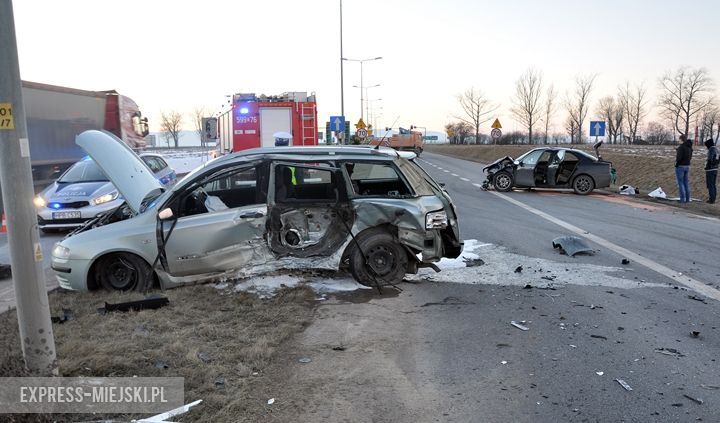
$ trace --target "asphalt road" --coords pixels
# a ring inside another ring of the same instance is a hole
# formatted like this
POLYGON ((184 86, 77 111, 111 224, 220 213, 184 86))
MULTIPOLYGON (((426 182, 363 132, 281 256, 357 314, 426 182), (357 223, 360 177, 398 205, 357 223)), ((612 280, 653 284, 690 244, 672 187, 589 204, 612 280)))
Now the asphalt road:
POLYGON ((719 313, 717 285, 720 281, 720 221, 693 216, 676 209, 600 194, 583 197, 568 193, 517 191, 500 195, 479 189, 483 178, 480 164, 424 153, 420 164, 449 190, 458 208, 463 238, 473 246, 467 254, 485 261, 484 265, 418 277, 397 295, 361 300, 355 298, 331 300, 319 308, 316 320, 299 338, 283 349, 287 364, 261 394, 278 398, 270 416, 275 422, 290 418, 303 421, 654 422, 720 421, 719 313), (581 235, 602 241, 586 240, 596 253, 568 258, 552 248, 551 239, 563 235, 581 235), (688 274, 710 297, 687 288, 688 274), (636 254, 627 266, 620 263, 626 254, 636 254), (296 357, 312 357, 312 363, 299 364, 296 357), (517 329, 511 322, 519 322, 529 330, 517 329))

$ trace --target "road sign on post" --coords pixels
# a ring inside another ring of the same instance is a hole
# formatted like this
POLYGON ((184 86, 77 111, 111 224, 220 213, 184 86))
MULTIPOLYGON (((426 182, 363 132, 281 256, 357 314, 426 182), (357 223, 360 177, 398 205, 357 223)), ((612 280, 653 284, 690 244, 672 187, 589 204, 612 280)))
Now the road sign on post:
POLYGON ((496 118, 496 119, 492 125, 491 128, 496 129, 501 129, 502 127, 500 123, 499 119, 496 118))
POLYGON ((606 122, 604 121, 591 121, 590 124, 590 136, 600 137, 604 137, 605 136, 605 132, 606 122))
POLYGON ((502 136, 502 132, 501 129, 497 128, 493 128, 491 132, 491 137, 496 140, 500 138, 502 136))
POLYGON ((356 136, 362 139, 364 139, 368 136, 368 132, 365 128, 361 128, 356 131, 356 136))
POLYGON ((330 119, 330 129, 335 132, 344 132, 345 130, 345 117, 343 116, 331 116, 330 119))

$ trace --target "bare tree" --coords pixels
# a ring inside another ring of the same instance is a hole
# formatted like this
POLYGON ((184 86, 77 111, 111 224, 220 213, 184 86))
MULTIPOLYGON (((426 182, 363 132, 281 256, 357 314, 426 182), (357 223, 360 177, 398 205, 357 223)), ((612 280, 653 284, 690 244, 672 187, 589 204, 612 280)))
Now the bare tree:
POLYGON ((459 116, 454 117, 470 125, 474 130, 475 138, 475 142, 479 144, 480 132, 480 125, 492 119, 491 113, 498 109, 499 105, 494 105, 490 100, 486 98, 483 92, 472 87, 463 94, 456 96, 463 110, 464 114, 459 116))
POLYGON ((720 121, 720 108, 714 103, 710 103, 699 114, 697 121, 700 132, 699 135, 701 141, 710 138, 717 139, 716 127, 720 132, 720 128, 717 128, 720 121))
POLYGON ((468 123, 464 122, 454 122, 446 124, 445 129, 448 135, 451 144, 463 144, 466 138, 473 133, 473 129, 468 123))
POLYGON ((557 107, 556 100, 557 94, 553 85, 550 85, 547 90, 544 105, 543 112, 544 130, 545 128, 544 137, 544 143, 548 145, 548 136, 551 123, 550 123, 556 111, 557 107))
POLYGON ((713 87, 713 82, 705 68, 699 68, 681 67, 673 73, 669 71, 660 79, 659 84, 662 91, 658 103, 666 116, 674 121, 674 128, 679 134, 687 136, 689 132, 692 118, 712 102, 711 92, 713 87))
POLYGON ((565 105, 569 115, 574 124, 576 137, 571 138, 571 143, 575 143, 575 138, 578 144, 582 142, 582 126, 589 110, 589 99, 597 74, 590 75, 578 75, 575 79, 575 88, 573 93, 566 96, 565 105))
POLYGON ((626 82, 625 86, 619 86, 618 97, 624 120, 628 128, 629 140, 632 144, 636 140, 639 126, 642 121, 647 115, 647 90, 643 82, 631 88, 630 83, 626 82))
POLYGON ((672 139, 672 133, 665 126, 660 123, 652 121, 648 123, 647 128, 645 132, 645 140, 650 144, 662 144, 670 142, 672 139))
POLYGON ((160 127, 161 131, 165 133, 166 139, 172 139, 176 148, 179 146, 180 131, 182 130, 182 115, 178 112, 174 110, 168 112, 161 112, 161 118, 160 127))
POLYGON ((597 115, 604 120, 607 124, 608 139, 610 140, 613 145, 617 143, 618 134, 622 132, 623 118, 624 118, 623 109, 620 101, 616 101, 615 97, 607 96, 599 100, 596 110, 597 115))
POLYGON ((514 97, 511 99, 513 106, 510 110, 516 121, 528 129, 528 143, 533 144, 533 126, 540 120, 541 108, 540 100, 542 92, 542 73, 532 68, 528 70, 516 80, 515 93, 514 97))
POLYGON ((201 145, 201 147, 204 147, 206 143, 205 133, 205 129, 203 126, 203 119, 205 116, 205 108, 199 107, 193 110, 190 115, 190 118, 193 123, 195 131, 199 137, 201 145))
POLYGON ((570 142, 574 144, 574 141, 577 137, 578 133, 578 128, 572 116, 568 115, 565 122, 565 128, 567 132, 567 133, 570 137, 570 142))

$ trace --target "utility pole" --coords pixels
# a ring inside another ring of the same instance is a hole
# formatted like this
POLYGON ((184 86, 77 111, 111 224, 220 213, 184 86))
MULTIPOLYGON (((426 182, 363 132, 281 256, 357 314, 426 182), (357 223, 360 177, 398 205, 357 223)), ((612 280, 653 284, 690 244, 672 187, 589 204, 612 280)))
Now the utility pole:
MULTIPOLYGON (((341 115, 343 120, 345 120, 344 105, 344 75, 343 68, 344 70, 343 47, 343 23, 342 4, 342 0, 340 0, 340 63, 341 67, 340 71, 341 97, 341 115)), ((337 135, 339 136, 341 140, 340 143, 345 145, 346 141, 344 138, 344 131, 337 135)))
POLYGON ((22 95, 12 4, 12 0, 0 0, 0 87, 0 185, 13 188, 3 190, 2 195, 7 218, 8 240, 11 256, 12 273, 17 305, 18 322, 23 354, 27 368, 34 373, 41 375, 58 374, 55 346, 43 268, 43 256, 39 241, 36 214, 33 204, 33 189, 26 121, 22 95))

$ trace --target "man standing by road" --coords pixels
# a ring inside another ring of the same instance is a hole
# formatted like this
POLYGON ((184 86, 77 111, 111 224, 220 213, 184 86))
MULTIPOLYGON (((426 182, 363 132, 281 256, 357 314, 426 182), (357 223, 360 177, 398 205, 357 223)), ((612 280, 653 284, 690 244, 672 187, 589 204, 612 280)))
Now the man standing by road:
POLYGON ((689 176, 690 164, 692 156, 692 141, 690 140, 684 134, 680 136, 681 145, 676 149, 676 162, 675 164, 676 176, 680 198, 680 203, 688 203, 690 199, 689 176))
POLYGON ((715 203, 717 191, 716 186, 716 182, 719 163, 720 165, 720 154, 711 137, 710 139, 706 140, 704 144, 708 148, 707 159, 705 168, 706 176, 706 181, 709 198, 707 202, 711 204, 715 203))

